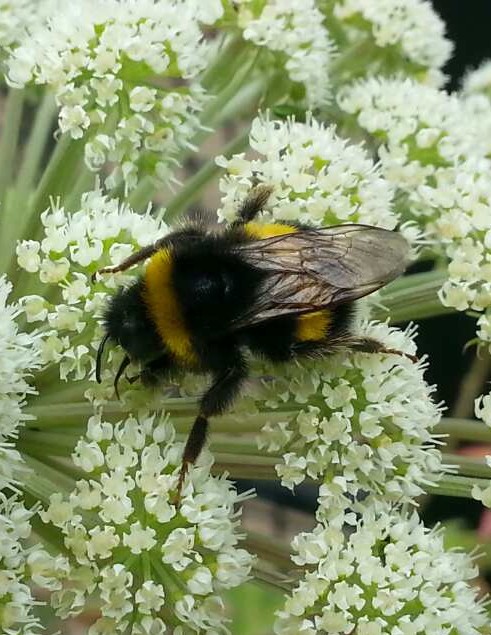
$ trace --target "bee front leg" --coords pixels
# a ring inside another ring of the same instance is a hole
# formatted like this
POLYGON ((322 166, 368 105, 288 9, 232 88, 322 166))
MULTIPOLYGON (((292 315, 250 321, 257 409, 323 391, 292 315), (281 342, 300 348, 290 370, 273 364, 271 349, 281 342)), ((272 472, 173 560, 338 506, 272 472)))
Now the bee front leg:
POLYGON ((243 382, 247 375, 247 367, 242 355, 238 354, 234 366, 230 366, 215 374, 213 383, 201 398, 199 413, 194 423, 185 445, 177 489, 176 503, 179 504, 182 489, 189 467, 195 463, 205 445, 209 424, 208 418, 221 414, 232 402, 238 393, 243 382))
POLYGON ((118 265, 104 267, 92 274, 91 279, 93 283, 96 281, 97 275, 102 274, 112 273, 112 274, 123 271, 154 255, 157 251, 165 246, 167 242, 167 238, 165 237, 158 240, 154 243, 150 245, 147 245, 124 260, 118 265))
POLYGON ((257 214, 264 208, 273 190, 272 185, 261 184, 252 188, 240 206, 238 212, 238 217, 234 224, 240 225, 246 223, 254 219, 257 214))

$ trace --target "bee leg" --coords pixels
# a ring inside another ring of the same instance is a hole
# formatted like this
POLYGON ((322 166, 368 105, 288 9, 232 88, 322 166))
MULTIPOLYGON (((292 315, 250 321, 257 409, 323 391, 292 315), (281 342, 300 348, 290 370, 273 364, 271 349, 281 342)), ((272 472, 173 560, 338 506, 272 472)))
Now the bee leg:
POLYGON ((150 257, 165 245, 167 241, 166 237, 158 240, 154 243, 146 246, 132 254, 118 265, 104 267, 92 274, 91 279, 92 283, 95 282, 98 274, 116 273, 119 272, 124 271, 134 265, 150 257))
POLYGON ((247 375, 247 367, 242 356, 238 353, 235 365, 215 374, 214 382, 201 398, 200 410, 189 435, 184 449, 181 469, 177 486, 176 504, 179 505, 182 489, 186 475, 190 466, 194 464, 201 452, 206 442, 209 423, 208 418, 221 414, 231 403, 238 393, 242 383, 247 375))
POLYGON ((250 190, 247 196, 241 204, 238 211, 238 217, 234 224, 243 224, 253 220, 258 213, 263 209, 269 198, 273 190, 272 185, 260 184, 250 190))
POLYGON ((348 346, 353 350, 370 353, 378 353, 393 354, 405 357, 416 363, 419 361, 417 356, 395 349, 388 348, 383 344, 375 339, 367 337, 351 338, 348 343, 348 346))

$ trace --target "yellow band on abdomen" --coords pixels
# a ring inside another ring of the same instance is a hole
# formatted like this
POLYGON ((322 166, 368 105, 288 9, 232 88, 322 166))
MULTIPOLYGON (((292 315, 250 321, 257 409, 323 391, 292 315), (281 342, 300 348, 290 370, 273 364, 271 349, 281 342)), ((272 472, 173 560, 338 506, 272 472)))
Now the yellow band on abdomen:
POLYGON ((326 310, 325 310, 308 313, 298 316, 295 336, 298 341, 319 341, 326 337, 329 327, 331 319, 330 312, 326 310))
POLYGON ((255 222, 249 222, 243 226, 245 233, 251 238, 260 240, 268 238, 298 232, 298 227, 280 223, 273 223, 263 224, 255 222))
POLYGON ((149 260, 144 276, 145 286, 144 299, 160 337, 168 350, 184 365, 194 365, 197 361, 197 357, 193 347, 190 334, 185 324, 181 309, 172 284, 172 272, 173 262, 171 253, 167 248, 159 251, 149 260))

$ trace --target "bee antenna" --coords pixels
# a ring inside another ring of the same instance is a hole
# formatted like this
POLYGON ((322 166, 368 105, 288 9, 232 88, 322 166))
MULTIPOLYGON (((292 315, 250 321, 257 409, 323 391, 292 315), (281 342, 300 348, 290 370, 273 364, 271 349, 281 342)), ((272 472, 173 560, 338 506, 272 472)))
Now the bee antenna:
POLYGON ((116 374, 114 381, 114 387, 117 398, 120 399, 120 397, 118 389, 118 382, 124 371, 130 363, 130 359, 128 355, 125 355, 116 374))
POLYGON ((101 341, 98 348, 96 360, 96 370, 95 368, 96 379, 99 384, 102 382, 101 374, 102 358, 104 348, 106 343, 110 336, 106 334, 101 341))

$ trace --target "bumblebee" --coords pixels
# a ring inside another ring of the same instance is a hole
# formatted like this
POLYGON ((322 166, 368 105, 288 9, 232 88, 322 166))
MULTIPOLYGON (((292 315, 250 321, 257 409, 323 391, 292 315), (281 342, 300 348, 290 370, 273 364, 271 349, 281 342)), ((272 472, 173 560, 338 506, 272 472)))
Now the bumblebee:
POLYGON ((209 418, 223 413, 232 403, 248 375, 247 352, 277 363, 303 357, 324 356, 343 349, 401 354, 370 338, 357 336, 352 329, 353 301, 382 287, 405 271, 408 251, 407 243, 398 233, 370 226, 352 224, 317 229, 285 223, 261 224, 253 221, 270 197, 271 187, 260 185, 251 191, 240 207, 237 220, 224 228, 208 226, 202 222, 191 223, 133 254, 117 266, 100 269, 97 273, 116 273, 149 258, 145 271, 131 286, 119 290, 109 301, 104 316, 105 334, 97 352, 96 379, 100 384, 103 349, 108 340, 121 346, 126 353, 114 381, 116 395, 119 380, 131 361, 141 365, 140 380, 147 385, 157 384, 181 370, 211 374, 212 383, 200 399, 198 412, 185 445, 178 489, 180 493, 188 467, 196 461, 206 441, 209 418))

